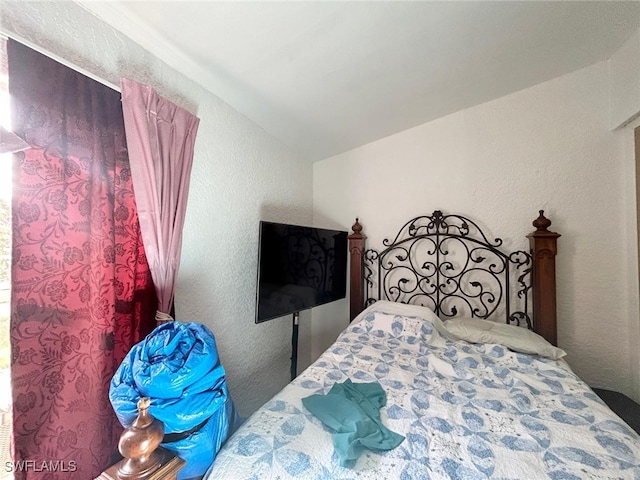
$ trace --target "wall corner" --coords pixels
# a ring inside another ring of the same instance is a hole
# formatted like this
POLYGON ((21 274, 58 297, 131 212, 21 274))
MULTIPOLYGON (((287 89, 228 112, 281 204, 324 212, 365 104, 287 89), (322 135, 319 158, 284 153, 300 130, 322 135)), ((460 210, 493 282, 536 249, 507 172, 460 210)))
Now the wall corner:
POLYGON ((607 60, 609 83, 609 124, 612 131, 625 126, 640 116, 640 28, 633 33, 633 35, 607 60))

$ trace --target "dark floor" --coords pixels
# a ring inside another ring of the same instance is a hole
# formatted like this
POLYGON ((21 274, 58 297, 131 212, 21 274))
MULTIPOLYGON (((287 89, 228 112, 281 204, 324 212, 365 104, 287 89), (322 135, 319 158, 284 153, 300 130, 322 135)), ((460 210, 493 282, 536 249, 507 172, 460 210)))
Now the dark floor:
POLYGON ((623 420, 633 429, 640 434, 640 405, 624 395, 620 393, 604 389, 592 388, 595 393, 623 420))

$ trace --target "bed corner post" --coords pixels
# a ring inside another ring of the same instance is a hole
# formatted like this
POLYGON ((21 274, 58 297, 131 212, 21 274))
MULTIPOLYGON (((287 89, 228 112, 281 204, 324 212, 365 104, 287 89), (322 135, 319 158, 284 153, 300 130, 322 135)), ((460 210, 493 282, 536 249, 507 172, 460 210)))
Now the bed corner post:
POLYGON ((533 276, 532 280, 533 298, 534 330, 552 344, 557 345, 556 296, 556 283, 555 260, 557 252, 557 240, 561 235, 548 229, 552 222, 544 216, 544 211, 540 209, 538 218, 533 221, 533 225, 537 230, 528 235, 533 262, 533 276))
POLYGON ((354 319, 363 309, 364 305, 364 247, 366 236, 362 233, 362 227, 359 222, 357 217, 352 227, 353 233, 348 236, 350 259, 350 321, 354 319))

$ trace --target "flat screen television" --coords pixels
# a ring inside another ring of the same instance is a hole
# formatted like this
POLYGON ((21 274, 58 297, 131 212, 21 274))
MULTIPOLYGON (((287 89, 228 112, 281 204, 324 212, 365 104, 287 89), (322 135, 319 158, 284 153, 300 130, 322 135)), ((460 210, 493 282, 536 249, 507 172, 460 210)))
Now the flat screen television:
POLYGON ((334 230, 260 221, 256 313, 255 323, 261 322, 291 314, 346 297, 347 255, 347 232, 334 230))

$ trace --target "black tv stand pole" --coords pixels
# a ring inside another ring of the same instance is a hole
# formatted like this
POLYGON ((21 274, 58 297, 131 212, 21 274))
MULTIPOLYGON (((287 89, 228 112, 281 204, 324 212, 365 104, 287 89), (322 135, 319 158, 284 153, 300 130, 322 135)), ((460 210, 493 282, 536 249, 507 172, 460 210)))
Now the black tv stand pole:
POLYGON ((295 379, 297 375, 297 361, 298 341, 299 319, 299 312, 294 312, 292 320, 292 336, 291 340, 292 348, 291 365, 290 370, 291 380, 295 379))

